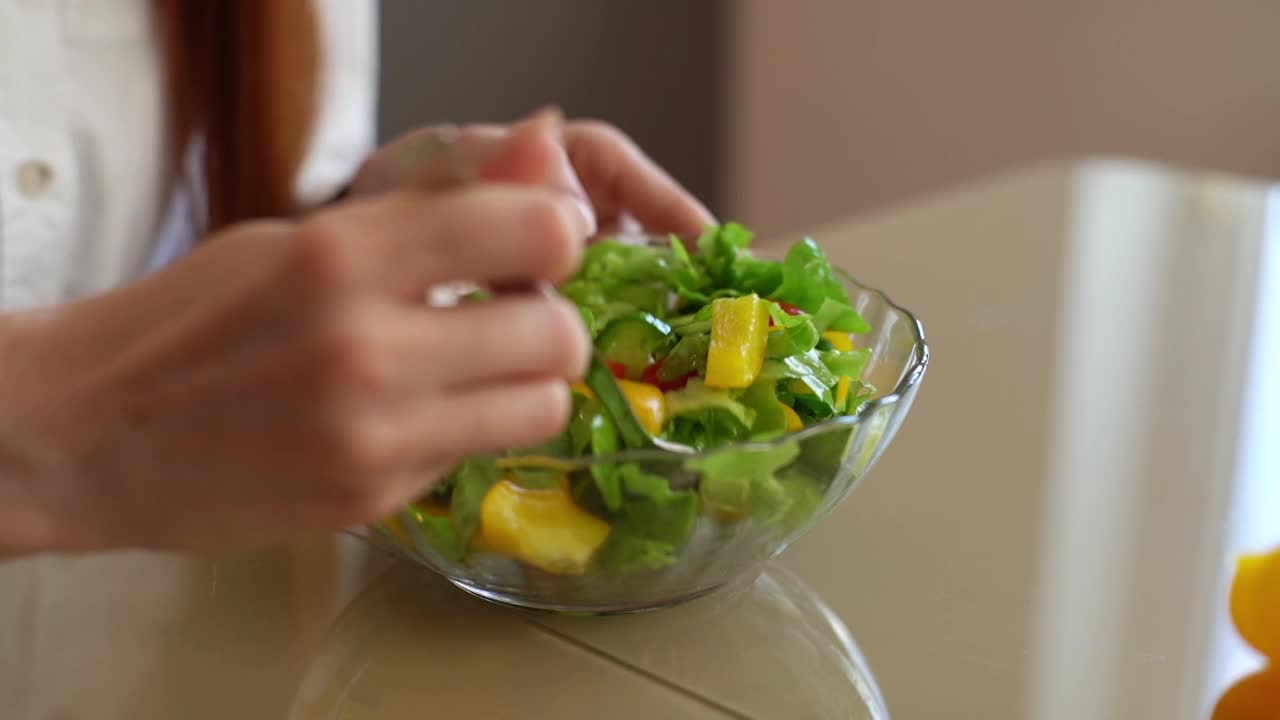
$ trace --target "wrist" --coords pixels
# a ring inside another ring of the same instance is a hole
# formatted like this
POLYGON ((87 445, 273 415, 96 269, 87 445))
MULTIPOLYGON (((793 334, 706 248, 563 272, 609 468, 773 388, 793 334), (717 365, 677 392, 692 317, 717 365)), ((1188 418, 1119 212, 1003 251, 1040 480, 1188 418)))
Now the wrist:
POLYGON ((38 343, 32 332, 43 322, 37 316, 0 315, 0 556, 60 549, 68 543, 57 527, 53 490, 57 483, 48 460, 48 435, 41 429, 44 425, 41 397, 47 386, 37 369, 42 363, 35 359, 38 343))

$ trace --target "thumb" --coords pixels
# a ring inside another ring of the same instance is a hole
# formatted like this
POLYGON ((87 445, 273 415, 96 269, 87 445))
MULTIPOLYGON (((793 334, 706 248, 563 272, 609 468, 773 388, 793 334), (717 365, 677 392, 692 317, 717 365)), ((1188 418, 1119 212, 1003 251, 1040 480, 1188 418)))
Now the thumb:
POLYGON ((575 197, 593 235, 596 228, 596 220, 594 211, 568 157, 563 138, 564 117, 559 110, 553 108, 537 112, 529 118, 513 125, 494 153, 480 168, 479 175, 482 180, 542 186, 575 197))

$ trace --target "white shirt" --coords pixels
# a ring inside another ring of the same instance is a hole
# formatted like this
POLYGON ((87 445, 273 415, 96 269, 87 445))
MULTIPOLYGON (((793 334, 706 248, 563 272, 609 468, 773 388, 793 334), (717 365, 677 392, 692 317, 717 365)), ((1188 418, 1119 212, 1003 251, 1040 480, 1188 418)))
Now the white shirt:
MULTIPOLYGON (((102 291, 164 264, 191 246, 186 198, 171 171, 163 71, 149 0, 1 0, 0 5, 0 308, 11 309, 38 306, 102 291)), ((377 61, 377 0, 315 0, 323 49, 319 113, 312 141, 294 187, 298 200, 311 205, 333 195, 347 182, 374 144, 377 61)))
MULTIPOLYGON (((32 307, 104 290, 161 265, 190 246, 192 233, 169 159, 163 81, 148 0, 0 0, 0 309, 32 307)), ((128 555, 36 558, 0 563, 0 697, 4 698, 3 717, 180 717, 190 701, 180 693, 165 693, 166 686, 186 687, 188 673, 203 670, 185 663, 173 643, 201 637, 200 630, 175 636, 178 626, 204 627, 206 606, 222 617, 236 605, 217 605, 217 564, 210 579, 197 577, 182 556, 128 555), (109 679, 64 682, 67 667, 94 667, 127 656, 130 669, 109 679), (83 628, 117 628, 101 644, 78 642, 83 628), (88 587, 96 597, 93 609, 76 601, 88 587), (142 595, 119 595, 119 590, 146 584, 142 595), (161 715, 135 710, 138 705, 165 709, 161 715), (102 656, 102 647, 113 647, 120 652, 102 656)), ((298 199, 311 205, 331 196, 349 179, 374 142, 377 10, 376 0, 315 0, 321 27, 325 60, 317 126, 294 189, 298 199)), ((252 581, 271 601, 282 598, 288 611, 298 579, 293 571, 272 574, 271 557, 293 557, 293 550, 265 551, 262 577, 252 581)), ((287 617, 268 623, 264 643, 302 642, 287 617)), ((263 676, 251 661, 230 683, 210 686, 231 693, 263 676)), ((301 568, 328 568, 333 560, 327 556, 301 561, 301 568)), ((297 600, 312 608, 314 597, 297 600)))

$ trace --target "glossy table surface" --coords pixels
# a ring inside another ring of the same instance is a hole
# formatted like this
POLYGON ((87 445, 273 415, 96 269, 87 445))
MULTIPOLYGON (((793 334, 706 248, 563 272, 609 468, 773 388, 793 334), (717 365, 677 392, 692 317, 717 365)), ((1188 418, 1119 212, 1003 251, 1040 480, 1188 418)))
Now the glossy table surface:
POLYGON ((826 520, 753 579, 673 610, 629 617, 586 619, 523 614, 477 601, 419 569, 390 561, 349 537, 309 537, 285 546, 237 554, 186 556, 137 553, 26 559, 0 565, 0 716, 22 720, 202 718, 724 718, 1157 718, 1201 718, 1226 687, 1258 663, 1232 632, 1224 601, 1235 554, 1280 544, 1280 402, 1280 322, 1280 195, 1259 182, 1102 160, 1048 165, 995 177, 873 216, 812 230, 836 261, 918 314, 930 340, 933 362, 912 413, 892 446, 853 495, 826 520))

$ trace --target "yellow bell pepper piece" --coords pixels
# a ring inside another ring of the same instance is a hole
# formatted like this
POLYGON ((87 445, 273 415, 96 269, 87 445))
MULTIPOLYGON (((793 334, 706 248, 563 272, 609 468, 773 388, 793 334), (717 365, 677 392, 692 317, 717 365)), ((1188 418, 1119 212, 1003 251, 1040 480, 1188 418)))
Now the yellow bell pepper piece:
POLYGON ((579 382, 571 385, 571 391, 585 397, 590 400, 595 398, 594 392, 584 383, 579 382))
POLYGON ((848 352, 853 350, 853 344, 850 335, 846 333, 835 331, 827 331, 823 333, 823 337, 829 341, 836 349, 842 352, 848 352))
POLYGON ((851 379, 847 376, 841 376, 838 382, 836 390, 836 406, 839 411, 843 412, 846 402, 848 398, 851 386, 851 379))
MULTIPOLYGON (((853 343, 849 334, 836 331, 827 331, 822 334, 838 351, 848 352, 853 350, 853 343)), ((836 402, 837 408, 844 408, 849 395, 852 379, 847 376, 841 376, 836 389, 836 402)))
POLYGON ((715 300, 712 306, 712 327, 706 374, 706 384, 711 387, 724 388, 745 388, 751 385, 759 374, 763 364, 768 335, 769 315, 767 303, 754 294, 736 298, 723 298, 715 300))
POLYGON ((794 409, 784 403, 780 403, 786 420, 786 431, 793 432, 804 428, 803 422, 794 409))
POLYGON ((567 481, 552 489, 529 490, 521 487, 509 479, 503 479, 493 485, 487 492, 481 504, 481 537, 486 547, 495 552, 511 556, 550 573, 565 575, 578 575, 584 572, 592 556, 605 541, 610 531, 610 526, 599 518, 581 509, 573 502, 567 481))
POLYGON ((634 414, 642 427, 652 435, 660 435, 665 424, 667 413, 665 395, 658 387, 650 384, 620 379, 618 383, 623 394, 627 399, 634 414))
POLYGON ((1240 636, 1253 647, 1274 662, 1280 660, 1280 548, 1269 553, 1243 556, 1238 559, 1229 601, 1231 617, 1240 636))
MULTIPOLYGON (((835 399, 837 408, 843 408, 850 392, 852 380, 847 376, 841 376, 835 389, 835 399)), ((812 389, 806 384, 799 380, 791 380, 791 386, 792 392, 802 395, 809 394, 813 394, 812 389)))

